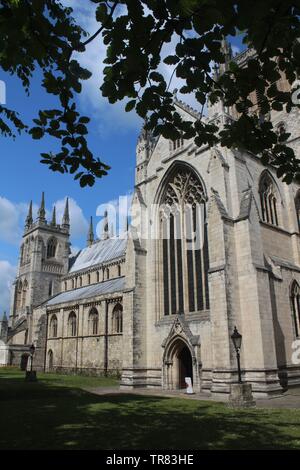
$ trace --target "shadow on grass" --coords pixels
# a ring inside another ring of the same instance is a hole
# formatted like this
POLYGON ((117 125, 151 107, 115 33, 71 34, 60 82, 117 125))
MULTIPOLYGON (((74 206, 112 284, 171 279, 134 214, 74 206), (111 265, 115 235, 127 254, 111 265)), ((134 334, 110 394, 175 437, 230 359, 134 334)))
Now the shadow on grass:
POLYGON ((0 378, 0 400, 2 424, 0 438, 0 449, 215 449, 279 449, 300 448, 299 412, 284 410, 229 410, 224 404, 175 398, 154 397, 135 395, 113 395, 97 396, 82 390, 40 382, 31 384, 25 383, 22 377, 0 378))

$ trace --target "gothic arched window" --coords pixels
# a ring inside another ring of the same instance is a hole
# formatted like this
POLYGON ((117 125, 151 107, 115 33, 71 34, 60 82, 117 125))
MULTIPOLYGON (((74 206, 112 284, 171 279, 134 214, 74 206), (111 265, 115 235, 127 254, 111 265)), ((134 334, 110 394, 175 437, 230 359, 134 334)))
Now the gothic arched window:
POLYGON ((90 284, 91 282, 91 276, 92 275, 88 274, 87 279, 87 283, 90 284))
POLYGON ((44 260, 46 255, 46 251, 45 244, 42 238, 43 237, 37 236, 35 240, 36 247, 38 252, 40 253, 42 260, 44 260))
POLYGON ((112 327, 113 333, 122 333, 123 329, 123 310, 122 305, 118 303, 114 308, 112 314, 112 327))
POLYGON ((182 147, 184 143, 184 140, 181 136, 180 138, 175 140, 171 141, 171 148, 174 152, 175 151, 181 147, 182 147))
POLYGON ((57 337, 57 330, 58 324, 56 315, 52 315, 50 322, 50 327, 49 329, 50 337, 54 338, 57 337))
POLYGON ((17 285, 17 289, 16 306, 18 310, 22 305, 22 297, 23 285, 21 280, 20 280, 17 285))
POLYGON ((106 268, 106 279, 108 280, 110 276, 109 268, 106 268))
POLYGON ((100 280, 100 274, 98 270, 96 274, 97 282, 101 281, 100 280))
POLYGON ((27 239, 25 243, 24 257, 24 261, 25 263, 29 263, 30 261, 30 242, 28 238, 27 239))
POLYGON ((264 172, 261 177, 259 187, 259 191, 261 206, 262 220, 273 225, 279 226, 278 219, 277 200, 276 196, 276 192, 274 187, 274 183, 271 177, 268 172, 264 172))
POLYGON ((20 254, 20 264, 23 265, 24 263, 24 244, 21 245, 20 254))
POLYGON ((53 352, 54 351, 50 350, 48 352, 48 369, 51 370, 53 369, 53 352))
POLYGON ((162 271, 160 275, 162 280, 162 300, 164 315, 195 312, 209 308, 208 275, 208 248, 206 219, 205 194, 201 181, 193 171, 183 166, 176 166, 167 181, 160 204, 160 232, 161 246, 160 250, 162 271))
POLYGON ((24 309, 26 303, 26 299, 28 287, 28 283, 26 279, 25 280, 23 283, 22 294, 22 298, 21 305, 24 309))
POLYGON ((296 195, 295 200, 295 206, 297 219, 298 225, 298 229, 300 232, 300 190, 299 190, 296 195))
POLYGON ((97 335, 98 333, 99 317, 98 312, 96 308, 92 308, 90 311, 89 316, 89 334, 93 335, 97 335))
POLYGON ((79 280, 79 286, 82 287, 82 278, 80 275, 79 280))
POLYGON ((296 337, 300 337, 300 291, 299 284, 295 281, 294 281, 291 288, 291 300, 293 317, 295 332, 296 337))
POLYGON ((52 279, 49 283, 48 290, 48 295, 49 297, 53 295, 53 282, 52 279))
POLYGON ((54 258, 56 254, 57 245, 57 241, 56 239, 52 237, 48 242, 47 245, 47 258, 54 258))
POLYGON ((76 336, 76 316, 75 312, 71 312, 69 315, 68 320, 68 336, 76 336))

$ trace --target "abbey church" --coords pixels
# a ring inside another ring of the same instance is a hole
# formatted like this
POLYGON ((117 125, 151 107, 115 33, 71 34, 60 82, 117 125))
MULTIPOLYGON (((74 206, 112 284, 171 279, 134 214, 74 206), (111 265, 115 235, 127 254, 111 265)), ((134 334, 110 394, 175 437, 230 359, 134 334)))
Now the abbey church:
MULTIPOLYGON (((241 358, 242 380, 252 384, 254 397, 271 396, 300 383, 300 362, 293 359, 295 341, 300 338, 300 193, 297 183, 288 185, 278 179, 273 166, 264 167, 258 156, 248 152, 220 147, 196 146, 192 140, 169 141, 162 137, 156 138, 143 129, 137 142, 135 184, 132 211, 140 217, 132 217, 127 231, 120 236, 113 236, 108 232, 109 221, 105 221, 101 238, 95 239, 91 222, 86 245, 75 257, 70 254, 70 219, 67 199, 63 219, 57 222, 55 209, 51 221, 46 221, 44 196, 41 202, 37 219, 33 221, 31 204, 27 216, 9 316, 0 322, 0 361, 26 368, 31 344, 35 344, 34 368, 47 371, 107 375, 119 375, 122 388, 142 387, 172 389, 184 388, 184 377, 191 376, 195 392, 221 396, 229 395, 231 384, 237 381, 236 354, 230 337, 235 326, 242 335, 241 358)), ((271 118, 278 131, 290 132, 289 145, 299 152, 299 113, 295 111, 288 115, 275 111, 271 118)), ((209 107, 205 120, 223 125, 235 119, 235 112, 218 103, 209 107)), ((200 119, 197 112, 174 96, 177 111, 187 120, 200 119)), ((245 51, 235 60, 246 61, 251 52, 245 51)), ((287 86, 282 78, 282 90, 287 86)))

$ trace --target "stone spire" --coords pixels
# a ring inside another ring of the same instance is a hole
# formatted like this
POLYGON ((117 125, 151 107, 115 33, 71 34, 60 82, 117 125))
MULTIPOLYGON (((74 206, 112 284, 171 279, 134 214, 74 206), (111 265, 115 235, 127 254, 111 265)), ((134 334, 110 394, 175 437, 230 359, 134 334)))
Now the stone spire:
POLYGON ((222 41, 221 42, 221 51, 224 56, 225 60, 225 64, 221 64, 220 68, 222 71, 223 72, 227 70, 228 70, 228 65, 230 61, 232 58, 232 49, 230 44, 225 37, 224 37, 222 41))
POLYGON ((70 226, 69 206, 69 201, 67 197, 63 216, 62 221, 62 227, 65 228, 69 228, 70 226))
POLYGON ((93 219, 91 216, 90 220, 90 224, 87 238, 87 246, 91 246, 92 245, 94 241, 94 236, 93 223, 93 219))
POLYGON ((27 229, 31 226, 33 222, 32 209, 32 201, 31 199, 28 212, 25 223, 25 228, 27 229))
POLYGON ((56 208, 54 204, 52 215, 51 225, 54 226, 56 226, 56 208))
POLYGON ((45 217, 46 213, 45 208, 45 201, 44 192, 42 192, 42 198, 39 210, 38 211, 38 219, 40 222, 44 222, 46 221, 45 217))
POLYGON ((102 234, 102 239, 108 239, 109 237, 109 231, 108 218, 108 214, 107 209, 104 213, 103 225, 102 234))

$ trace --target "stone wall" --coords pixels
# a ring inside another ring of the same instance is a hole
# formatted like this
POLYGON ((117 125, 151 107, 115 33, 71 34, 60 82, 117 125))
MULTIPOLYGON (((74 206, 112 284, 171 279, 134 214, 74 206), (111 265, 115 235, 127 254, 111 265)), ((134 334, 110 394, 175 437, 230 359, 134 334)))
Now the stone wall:
POLYGON ((111 296, 107 298, 92 299, 88 301, 83 299, 79 305, 69 306, 65 304, 61 306, 59 305, 47 311, 48 323, 48 336, 46 346, 46 370, 53 369, 53 370, 86 373, 100 375, 107 372, 109 374, 119 374, 122 367, 123 333, 118 333, 114 331, 113 324, 113 313, 115 305, 122 305, 122 296, 111 296), (98 331, 94 335, 91 328, 90 315, 91 311, 98 312, 98 331), (76 315, 76 331, 75 336, 71 336, 68 320, 71 313, 76 315), (51 319, 55 316, 57 319, 57 333, 56 337, 52 337, 51 324, 51 319))

